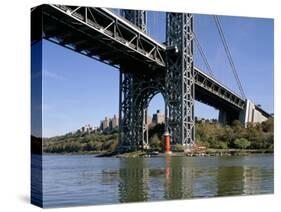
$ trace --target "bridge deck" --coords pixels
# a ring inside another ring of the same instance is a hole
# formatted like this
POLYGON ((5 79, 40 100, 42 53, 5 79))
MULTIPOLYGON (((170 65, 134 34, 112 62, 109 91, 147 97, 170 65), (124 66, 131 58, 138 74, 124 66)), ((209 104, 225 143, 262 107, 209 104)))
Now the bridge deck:
POLYGON ((44 38, 50 40, 73 50, 117 67, 121 64, 129 68, 140 69, 151 70, 165 66, 164 57, 164 53, 165 47, 152 39, 128 22, 106 9, 101 8, 81 7, 69 7, 58 5, 44 5, 43 14, 44 38))

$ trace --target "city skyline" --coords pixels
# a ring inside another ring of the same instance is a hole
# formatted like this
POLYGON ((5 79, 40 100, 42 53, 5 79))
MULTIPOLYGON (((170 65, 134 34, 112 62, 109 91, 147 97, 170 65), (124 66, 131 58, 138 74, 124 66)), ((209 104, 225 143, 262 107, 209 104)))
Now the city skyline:
MULTIPOLYGON (((119 121, 118 123, 119 118, 117 114, 112 115, 114 116, 105 116, 104 119, 100 120, 100 123, 97 125, 92 124, 94 123, 85 123, 77 129, 74 129, 59 135, 54 135, 56 136, 60 136, 71 133, 71 134, 79 132, 90 132, 95 131, 98 129, 102 131, 110 130, 108 131, 110 131, 119 127, 119 121)), ((158 124, 165 123, 164 117, 164 113, 159 110, 159 109, 155 111, 156 112, 151 114, 147 112, 148 120, 147 124, 149 125, 152 123, 158 124), (160 118, 156 115, 160 114, 160 118)), ((195 117, 196 119, 198 118, 196 117, 195 117)))
MULTIPOLYGON (((109 66, 66 49, 44 40, 43 42, 43 89, 44 94, 43 105, 43 114, 49 114, 44 116, 43 123, 43 137, 49 137, 61 134, 78 128, 86 123, 92 123, 97 126, 99 122, 104 116, 111 114, 118 114, 119 96, 119 71, 109 66)), ((263 19, 223 16, 221 19, 229 45, 243 85, 246 92, 246 96, 257 104, 261 104, 264 109, 273 114, 273 23, 272 19, 263 19), (236 30, 242 30, 242 33, 235 33, 236 30), (264 51, 257 51, 260 47, 264 51), (262 60, 262 65, 258 62, 262 60), (250 81, 253 83, 245 83, 250 81)), ((235 85, 234 78, 232 75, 223 50, 219 43, 219 38, 213 25, 211 16, 203 15, 195 15, 195 29, 197 36, 205 50, 207 57, 217 79, 225 84, 233 90, 238 90, 229 85, 235 85), (203 36, 208 33, 207 37, 203 36)), ((196 102, 195 115, 199 117, 210 118, 217 118, 219 111, 200 103, 196 102)), ((154 97, 149 105, 149 111, 164 110, 164 101, 162 96, 159 94, 154 97)), ((163 41, 164 36, 163 34, 164 30, 160 27, 158 30, 148 29, 150 33, 157 33, 153 36, 163 41)), ((201 69, 206 70, 202 61, 195 49, 195 65, 201 69)), ((158 21, 159 25, 164 25, 164 16, 160 13, 158 21)))
MULTIPOLYGON (((118 123, 119 117, 115 114, 112 116, 105 116, 104 119, 100 120, 100 124, 98 125, 94 125, 90 123, 86 123, 82 126, 77 129, 71 130, 73 131, 66 132, 60 135, 54 135, 57 136, 62 136, 68 134, 74 134, 78 132, 91 132, 99 130, 104 132, 109 131, 111 131, 119 127, 119 121, 118 123), (115 124, 114 125, 113 120, 115 120, 115 124), (107 121, 107 123, 106 124, 103 122, 107 121)), ((161 124, 165 123, 164 112, 159 111, 161 110, 156 110, 155 113, 149 114, 151 113, 147 113, 148 119, 147 125, 149 126, 151 124, 161 124)), ((209 119, 208 118, 200 117, 195 116, 195 122, 197 122, 209 120, 212 122, 219 120, 217 118, 213 118, 209 119)))

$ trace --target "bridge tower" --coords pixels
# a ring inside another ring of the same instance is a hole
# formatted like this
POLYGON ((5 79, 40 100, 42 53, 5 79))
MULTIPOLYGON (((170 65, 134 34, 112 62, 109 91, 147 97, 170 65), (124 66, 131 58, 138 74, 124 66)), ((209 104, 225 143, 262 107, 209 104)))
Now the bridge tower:
MULTIPOLYGON (((144 76, 138 76, 132 73, 133 70, 130 70, 126 67, 120 67, 120 77, 119 81, 120 85, 119 92, 119 147, 123 150, 127 150, 144 149, 148 147, 148 127, 146 123, 147 121, 147 114, 146 99, 141 95, 144 88, 143 82, 146 82, 143 79, 144 76)), ((147 32, 146 21, 147 16, 146 11, 138 10, 121 10, 121 15, 129 21, 138 27, 144 32, 147 32)))
POLYGON ((144 32, 147 32, 147 15, 146 11, 142 10, 128 10, 122 9, 121 12, 121 16, 125 17, 126 19, 138 27, 144 32))
POLYGON ((194 144, 195 130, 194 114, 195 84, 193 62, 193 17, 191 14, 179 13, 167 13, 167 18, 166 22, 167 26, 166 33, 166 41, 167 45, 166 58, 166 78, 165 83, 166 105, 166 130, 170 131, 172 144, 182 144, 185 149, 190 147, 194 144))
MULTIPOLYGON (((135 73, 127 67, 120 67, 119 120, 120 131, 119 134, 119 147, 126 150, 139 149, 143 149, 148 148, 148 137, 147 114, 148 104, 155 94, 162 93, 165 101, 165 129, 170 132, 172 145, 181 144, 186 148, 190 147, 194 142, 194 90, 193 49, 193 18, 191 14, 173 13, 167 13, 166 23, 167 27, 166 37, 166 41, 168 48, 166 55, 166 69, 159 72, 151 70, 140 73, 135 73)), ((146 22, 146 12, 139 10, 122 10, 121 14, 127 19, 145 32, 147 31, 146 22)))

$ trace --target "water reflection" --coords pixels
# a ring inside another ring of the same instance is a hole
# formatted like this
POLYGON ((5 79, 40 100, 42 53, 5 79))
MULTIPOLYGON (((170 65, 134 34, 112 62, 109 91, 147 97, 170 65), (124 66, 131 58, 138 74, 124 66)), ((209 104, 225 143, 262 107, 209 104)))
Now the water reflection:
POLYGON ((236 195, 241 194, 241 191, 243 191, 243 176, 244 170, 243 172, 243 167, 219 167, 217 170, 217 196, 230 195, 236 195))
POLYGON ((128 160, 124 159, 120 159, 120 167, 119 174, 120 178, 119 187, 119 201, 122 202, 130 202, 147 201, 148 199, 148 189, 149 171, 147 167, 146 160, 139 158, 128 160))
POLYGON ((183 160, 182 161, 182 157, 166 157, 165 160, 165 182, 164 186, 165 188, 164 199, 168 200, 171 199, 177 199, 190 198, 192 195, 192 189, 193 169, 187 167, 191 167, 183 160))
POLYGON ((260 167, 250 167, 244 166, 243 169, 243 192, 245 195, 254 194, 258 192, 260 190, 262 190, 262 186, 261 188, 262 182, 262 177, 261 173, 262 171, 260 167))
MULTIPOLYGON (((121 163, 119 188, 120 194, 120 202, 128 202, 154 200, 158 200, 185 199, 193 197, 207 197, 233 195, 244 195, 255 194, 266 191, 266 189, 272 188, 272 185, 265 189, 260 185, 265 181, 272 176, 272 169, 269 169, 267 174, 261 167, 243 166, 238 166, 236 161, 229 158, 210 158, 209 161, 205 159, 187 159, 183 157, 167 157, 163 158, 153 159, 158 161, 159 167, 155 167, 151 160, 147 159, 122 160, 121 163)), ((246 163, 246 161, 240 160, 246 163)))
POLYGON ((48 207, 57 206, 96 204, 116 203, 164 200, 219 196, 273 193, 273 155, 263 155, 253 156, 235 157, 226 158, 222 157, 194 158, 180 157, 146 158, 125 158, 121 159, 113 158, 96 158, 92 156, 44 156, 44 176, 43 180, 44 188, 44 206, 48 207))

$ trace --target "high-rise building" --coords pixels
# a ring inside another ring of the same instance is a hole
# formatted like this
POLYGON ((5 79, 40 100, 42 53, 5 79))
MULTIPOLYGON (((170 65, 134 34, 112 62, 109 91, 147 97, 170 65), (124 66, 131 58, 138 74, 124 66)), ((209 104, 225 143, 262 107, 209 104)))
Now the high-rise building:
POLYGON ((114 113, 114 116, 111 120, 111 129, 114 129, 118 127, 119 125, 119 119, 114 113))
POLYGON ((113 118, 107 118, 106 116, 104 120, 101 120, 100 130, 101 129, 103 131, 108 131, 118 128, 119 124, 119 118, 115 115, 114 114, 113 118))
POLYGON ((165 114, 160 112, 160 110, 157 110, 155 115, 154 113, 153 115, 152 122, 155 124, 160 124, 165 123, 165 114))
POLYGON ((109 120, 106 116, 105 119, 101 121, 101 130, 107 130, 109 127, 109 120))

